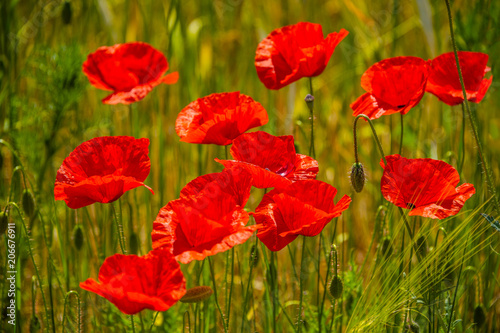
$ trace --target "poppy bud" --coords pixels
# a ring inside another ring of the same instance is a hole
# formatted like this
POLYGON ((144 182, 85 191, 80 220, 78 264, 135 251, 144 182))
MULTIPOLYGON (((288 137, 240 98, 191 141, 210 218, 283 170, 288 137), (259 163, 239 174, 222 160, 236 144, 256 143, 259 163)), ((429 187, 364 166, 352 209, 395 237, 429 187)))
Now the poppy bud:
POLYGON ((69 1, 65 1, 63 5, 62 14, 62 20, 65 25, 67 25, 71 23, 72 13, 71 5, 69 1))
POLYGON ((8 225, 8 216, 4 211, 0 211, 0 235, 4 234, 6 232, 8 225))
POLYGON ((32 318, 31 316, 29 331, 31 332, 29 333, 37 332, 41 329, 41 325, 39 320, 37 316, 35 314, 32 318))
POLYGON ((341 279, 338 275, 335 275, 332 279, 330 283, 329 290, 329 292, 333 299, 337 299, 341 298, 343 290, 343 283, 341 279))
POLYGON ((361 163, 354 163, 351 169, 350 175, 350 179, 352 187, 353 187, 356 192, 361 192, 364 186, 366 177, 365 174, 363 166, 361 163))
POLYGON ((83 244, 84 236, 82 228, 80 224, 76 224, 73 231, 73 240, 75 248, 79 251, 80 251, 83 246, 83 244))
POLYGON ((129 250, 130 254, 138 254, 139 245, 139 240, 137 234, 134 232, 132 232, 129 239, 129 250))
POLYGON ((33 194, 30 189, 26 189, 23 191, 22 198, 22 206, 23 210, 28 217, 32 219, 35 214, 35 200, 33 194))
POLYGON ((418 251, 421 256, 421 257, 425 257, 425 256, 427 253, 427 247, 426 240, 424 236, 420 236, 417 240, 416 242, 416 246, 418 251))
POLYGON ((258 263, 259 258, 258 249, 255 245, 252 245, 252 247, 250 253, 250 265, 253 265, 253 267, 256 267, 258 263))
POLYGON ((196 286, 198 287, 194 287, 187 290, 185 295, 180 299, 181 302, 186 303, 196 303, 201 302, 207 299, 212 295, 213 291, 211 287, 207 286, 196 286))
POLYGON ((478 328, 481 328, 484 323, 485 323, 486 319, 486 315, 484 309, 481 305, 478 305, 474 310, 474 314, 473 316, 474 322, 478 328))

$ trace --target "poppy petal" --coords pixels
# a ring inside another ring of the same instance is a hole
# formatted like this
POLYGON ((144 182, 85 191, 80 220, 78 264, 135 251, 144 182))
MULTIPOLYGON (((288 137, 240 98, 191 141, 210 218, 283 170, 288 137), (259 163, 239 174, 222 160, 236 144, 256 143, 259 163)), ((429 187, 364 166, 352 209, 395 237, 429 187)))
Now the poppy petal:
POLYGON ((55 200, 64 200, 71 209, 80 208, 96 202, 107 203, 115 201, 128 190, 141 186, 146 186, 153 194, 153 191, 143 183, 150 171, 150 161, 148 155, 149 140, 123 136, 114 137, 99 137, 85 142, 78 146, 63 162, 57 173, 54 191, 55 200))
POLYGON ((210 144, 228 145, 237 137, 249 129, 255 127, 265 125, 268 121, 267 113, 260 103, 256 102, 250 97, 236 92, 224 93, 213 94, 197 100, 191 103, 180 112, 177 118, 175 128, 182 142, 210 144))
POLYGON ((166 311, 180 299, 186 293, 185 280, 179 265, 168 251, 157 250, 150 252, 144 256, 114 254, 105 260, 99 271, 99 282, 90 278, 80 284, 81 288, 95 293, 107 299, 112 303, 122 312, 126 314, 134 314, 146 309, 157 311, 166 311))
POLYGON ((361 85, 368 94, 364 94, 355 102, 350 105, 354 111, 353 115, 366 114, 372 119, 378 118, 382 115, 388 115, 398 112, 405 114, 419 103, 424 94, 428 75, 428 62, 418 57, 396 57, 383 60, 371 66, 362 76, 361 81, 361 85))
POLYGON ((99 89, 115 91, 114 93, 103 99, 103 103, 108 104, 129 104, 141 100, 151 91, 153 87, 161 83, 171 84, 177 82, 178 74, 172 73, 164 77, 161 76, 168 70, 168 62, 163 54, 146 43, 138 42, 118 44, 112 46, 104 46, 99 48, 94 52, 88 55, 87 59, 83 65, 83 71, 92 85, 99 89))
POLYGON ((442 219, 449 216, 455 215, 463 206, 466 200, 476 192, 472 184, 464 184, 458 187, 459 179, 458 172, 450 165, 442 161, 430 159, 407 159, 396 154, 387 156, 387 167, 381 162, 384 172, 381 182, 381 189, 385 199, 402 208, 408 208, 412 209, 409 215, 418 215, 426 217, 442 219))
MULTIPOLYGON (((457 105, 463 102, 463 93, 458 73, 454 52, 449 52, 432 59, 428 82, 427 91, 437 96, 440 100, 449 105, 457 105)), ((483 53, 475 52, 459 51, 458 56, 467 96, 468 101, 479 103, 482 100, 491 83, 492 77, 488 80, 484 79, 484 75, 490 70, 487 66, 488 55, 483 53)))
POLYGON ((199 177, 191 182, 182 190, 180 199, 169 202, 166 206, 161 209, 153 225, 152 238, 154 249, 163 248, 171 251, 179 262, 188 263, 193 260, 201 260, 208 256, 225 251, 238 244, 245 242, 257 229, 258 225, 246 226, 250 215, 242 208, 248 199, 251 187, 251 178, 244 169, 232 168, 217 174, 212 174, 199 177))
POLYGON ((278 251, 292 241, 299 235, 311 237, 315 236, 320 233, 329 222, 335 217, 340 216, 342 212, 348 208, 351 200, 348 196, 344 196, 337 204, 334 204, 333 199, 337 192, 335 188, 326 183, 315 180, 305 180, 290 184, 289 186, 283 189, 275 189, 266 194, 253 215, 257 224, 260 226, 257 236, 271 251, 278 251))
POLYGON ((291 25, 280 28, 273 31, 258 45, 255 58, 255 64, 258 76, 262 83, 269 89, 279 89, 303 77, 311 77, 319 75, 323 72, 332 55, 335 48, 349 32, 343 29, 338 33, 334 32, 329 34, 325 40, 321 25, 307 22, 300 22, 294 25, 291 25))

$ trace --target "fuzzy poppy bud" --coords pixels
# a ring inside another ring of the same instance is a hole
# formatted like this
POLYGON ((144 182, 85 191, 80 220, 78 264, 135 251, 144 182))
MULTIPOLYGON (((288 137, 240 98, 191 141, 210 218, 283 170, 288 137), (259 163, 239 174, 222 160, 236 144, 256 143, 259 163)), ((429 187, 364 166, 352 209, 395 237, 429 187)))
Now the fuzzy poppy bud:
POLYGON ((23 210, 25 213, 29 218, 33 218, 35 214, 35 199, 31 190, 27 189, 26 188, 23 192, 22 197, 22 206, 23 210))
POLYGON ((366 177, 365 174, 363 165, 360 163, 354 163, 351 169, 350 175, 350 179, 352 187, 353 187, 356 192, 361 192, 364 186, 366 177))
POLYGON ((138 254, 139 245, 139 241, 138 236, 135 232, 132 232, 129 238, 129 250, 130 254, 138 254))
POLYGON ((65 25, 67 25, 71 23, 72 13, 71 3, 69 1, 65 1, 63 4, 62 13, 62 20, 65 25))
POLYGON ((207 299, 212 295, 213 291, 211 287, 207 286, 196 286, 198 287, 194 287, 187 290, 185 295, 180 299, 181 302, 186 303, 196 303, 201 302, 207 299))
POLYGON ((484 323, 485 323, 486 319, 486 315, 484 309, 481 305, 478 305, 474 310, 474 314, 473 316, 474 322, 478 328, 481 328, 484 323))
POLYGON ((258 249, 255 245, 252 245, 252 247, 250 253, 250 264, 254 266, 255 267, 257 266, 259 258, 258 249))
POLYGON ((343 290, 343 283, 341 279, 338 275, 335 275, 332 279, 330 283, 329 290, 329 292, 332 297, 332 298, 337 299, 341 298, 343 290))
POLYGON ((3 210, 1 211, 0 212, 0 235, 4 234, 6 232, 8 225, 8 216, 3 210))

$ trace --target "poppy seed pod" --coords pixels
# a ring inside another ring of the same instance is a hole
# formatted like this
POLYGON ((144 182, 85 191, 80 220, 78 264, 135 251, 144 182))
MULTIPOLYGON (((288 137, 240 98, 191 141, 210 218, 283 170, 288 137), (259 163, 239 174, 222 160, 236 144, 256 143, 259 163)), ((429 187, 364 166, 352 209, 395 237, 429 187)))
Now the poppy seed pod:
POLYGON ((35 200, 33 194, 30 189, 26 189, 23 191, 22 198, 22 206, 23 210, 28 217, 32 219, 35 214, 35 200))
POLYGON ((198 303, 203 301, 209 298, 213 293, 213 291, 211 287, 207 286, 196 286, 198 287, 194 287, 187 290, 185 295, 180 299, 180 302, 187 303, 198 303))
POLYGON ((80 224, 79 224, 75 226, 73 230, 73 240, 75 248, 79 251, 80 251, 83 246, 84 235, 83 234, 83 230, 80 224))
POLYGON ((341 279, 338 275, 335 275, 332 279, 330 283, 329 290, 329 292, 333 299, 337 299, 341 298, 343 290, 343 283, 341 279))
POLYGON ((350 176, 350 178, 351 184, 355 191, 359 193, 361 192, 364 186, 366 178, 363 165, 360 163, 354 163, 351 169, 350 176))
POLYGON ((8 225, 8 216, 4 211, 0 211, 0 235, 4 234, 6 232, 8 225))
POLYGON ((481 328, 484 323, 485 323, 486 319, 486 315, 484 309, 481 305, 478 305, 474 310, 474 314, 473 316, 474 322, 478 328, 481 328))
POLYGON ((71 3, 69 1, 65 1, 63 5, 62 14, 62 20, 65 25, 67 25, 71 23, 72 13, 71 3))

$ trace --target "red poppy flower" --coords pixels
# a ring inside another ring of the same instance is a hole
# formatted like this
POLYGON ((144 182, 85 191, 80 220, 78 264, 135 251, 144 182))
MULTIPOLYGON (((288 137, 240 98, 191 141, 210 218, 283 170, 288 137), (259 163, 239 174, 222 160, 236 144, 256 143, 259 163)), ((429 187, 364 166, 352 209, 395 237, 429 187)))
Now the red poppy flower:
POLYGON ((126 314, 135 314, 145 309, 150 309, 156 311, 166 311, 186 294, 185 279, 178 264, 169 251, 155 250, 143 256, 116 254, 110 257, 106 258, 99 271, 98 282, 91 278, 79 284, 81 288, 99 295, 105 298, 115 305, 120 311, 126 314))
POLYGON ((238 244, 244 243, 254 232, 258 226, 245 226, 249 219, 249 215, 243 208, 248 199, 251 187, 251 176, 242 168, 231 168, 217 174, 213 174, 200 177, 191 182, 182 190, 180 199, 174 200, 161 209, 153 225, 152 238, 154 249, 163 248, 170 250, 178 261, 186 264, 194 260, 201 260, 208 256, 223 252, 238 244))
POLYGON ((54 192, 56 200, 64 200, 69 207, 75 209, 89 205, 95 202, 107 203, 115 201, 127 191, 140 186, 146 187, 153 193, 152 189, 143 183, 150 171, 150 161, 148 154, 149 138, 137 139, 126 136, 112 136, 110 137, 99 137, 85 142, 78 146, 63 162, 57 173, 54 192))
POLYGON ((318 235, 329 222, 335 217, 340 216, 342 212, 348 208, 352 199, 345 194, 335 205, 333 201, 337 191, 334 187, 326 183, 315 180, 306 180, 297 182, 291 184, 283 190, 275 189, 266 194, 253 215, 257 223, 260 227, 257 236, 271 251, 278 251, 294 240, 298 235, 302 235, 312 237, 318 235))
POLYGON ((175 72, 162 76, 168 69, 168 63, 164 55, 160 52, 146 43, 140 42, 132 42, 134 43, 117 44, 111 47, 105 46, 98 48, 95 52, 90 54, 83 65, 83 71, 93 86, 99 89, 115 91, 101 101, 106 104, 130 104, 138 101, 142 99, 156 86, 162 83, 169 84, 173 84, 177 82, 179 73, 175 72))
POLYGON ((373 65, 362 75, 361 82, 362 89, 368 91, 349 106, 353 109, 353 117, 363 113, 371 118, 369 119, 376 119, 383 115, 389 115, 394 113, 398 113, 406 114, 412 108, 418 104, 424 93, 428 75, 428 63, 422 59, 417 57, 396 57, 383 60, 373 65))
POLYGON ((180 112, 177 118, 175 128, 178 135, 182 142, 224 145, 228 145, 237 137, 249 129, 266 124, 268 121, 268 116, 266 111, 259 102, 255 102, 251 97, 235 92, 230 93, 217 93, 198 99, 187 106, 180 112))
POLYGON ((324 37, 321 25, 307 22, 300 22, 294 25, 291 25, 280 28, 273 31, 258 45, 255 58, 255 64, 258 76, 262 83, 269 89, 279 89, 304 77, 312 77, 320 75, 324 70, 337 45, 348 35, 348 31, 341 29, 339 33, 335 32, 329 34, 325 39, 324 37))
POLYGON ((427 159, 408 159, 397 154, 386 156, 387 162, 387 167, 381 160, 381 166, 385 169, 381 181, 381 190, 384 198, 399 207, 411 209, 408 215, 415 215, 437 219, 442 219, 457 214, 463 206, 466 200, 470 198, 475 192, 474 185, 465 183, 457 187, 460 179, 457 171, 451 165, 439 160, 427 159))
MULTIPOLYGON (((453 52, 449 52, 441 55, 432 60, 429 72, 429 76, 426 91, 432 93, 445 103, 449 105, 457 105, 463 102, 463 93, 457 69, 455 57, 453 52)), ((488 59, 488 55, 483 53, 473 52, 459 51, 458 55, 468 101, 479 103, 484 97, 492 82, 492 75, 489 79, 485 79, 485 74, 492 69, 486 66, 488 59)))
POLYGON ((234 140, 230 152, 235 160, 224 160, 214 159, 228 168, 236 165, 247 170, 252 175, 253 181, 252 185, 259 188, 285 187, 293 181, 311 179, 315 179, 318 172, 318 165, 317 161, 306 155, 296 154, 295 149, 293 136, 274 136, 262 131, 243 134, 234 140))

